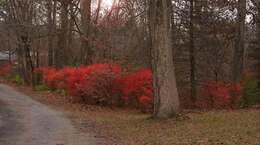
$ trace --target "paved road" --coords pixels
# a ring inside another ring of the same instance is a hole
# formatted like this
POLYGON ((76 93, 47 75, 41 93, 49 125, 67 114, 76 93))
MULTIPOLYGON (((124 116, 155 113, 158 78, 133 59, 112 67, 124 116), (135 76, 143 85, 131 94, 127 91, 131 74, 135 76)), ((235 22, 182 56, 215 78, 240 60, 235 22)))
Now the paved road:
POLYGON ((80 132, 75 129, 65 114, 52 109, 47 106, 33 100, 29 97, 22 94, 16 91, 12 88, 6 85, 0 84, 0 145, 61 145, 91 145, 95 144, 95 139, 91 138, 89 134, 80 132))

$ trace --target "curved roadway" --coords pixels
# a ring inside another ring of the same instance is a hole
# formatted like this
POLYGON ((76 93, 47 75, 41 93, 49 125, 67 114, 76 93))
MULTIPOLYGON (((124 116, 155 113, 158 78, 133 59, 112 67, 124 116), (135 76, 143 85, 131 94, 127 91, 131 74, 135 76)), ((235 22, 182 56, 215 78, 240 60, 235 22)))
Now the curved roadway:
POLYGON ((89 134, 80 132, 75 129, 71 123, 69 118, 62 112, 59 112, 50 108, 47 106, 33 100, 31 98, 16 91, 12 88, 6 85, 0 84, 0 145, 91 145, 95 144, 94 138, 91 138, 89 134))

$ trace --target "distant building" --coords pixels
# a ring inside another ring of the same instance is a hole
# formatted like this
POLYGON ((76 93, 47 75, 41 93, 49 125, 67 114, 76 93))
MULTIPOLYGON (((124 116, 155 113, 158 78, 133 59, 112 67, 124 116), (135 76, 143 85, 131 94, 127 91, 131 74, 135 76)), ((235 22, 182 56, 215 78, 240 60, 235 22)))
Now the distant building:
POLYGON ((9 60, 9 56, 8 53, 7 53, 0 51, 0 59, 1 63, 3 61, 8 61, 9 60))
POLYGON ((0 67, 5 65, 9 62, 9 58, 8 54, 4 53, 6 52, 1 52, 0 50, 0 67))
MULTIPOLYGON (((1 66, 4 65, 9 62, 9 52, 7 51, 0 51, 0 64, 1 66)), ((11 61, 16 64, 17 62, 16 55, 12 54, 14 55, 11 55, 11 61)))

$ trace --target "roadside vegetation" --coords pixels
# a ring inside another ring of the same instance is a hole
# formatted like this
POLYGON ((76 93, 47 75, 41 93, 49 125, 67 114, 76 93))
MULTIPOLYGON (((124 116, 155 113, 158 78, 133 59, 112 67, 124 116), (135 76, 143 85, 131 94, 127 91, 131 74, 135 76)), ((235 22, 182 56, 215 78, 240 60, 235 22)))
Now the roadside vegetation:
POLYGON ((21 86, 21 78, 16 76, 11 77, 8 72, 12 72, 12 68, 7 71, 7 68, 2 69, 2 77, 9 78, 9 82, 13 82, 18 88, 23 87, 22 91, 27 90, 25 93, 41 96, 39 100, 51 105, 75 112, 74 118, 84 118, 94 123, 100 136, 105 136, 111 143, 126 144, 225 144, 259 144, 260 132, 259 124, 260 122, 260 112, 258 104, 257 75, 256 71, 245 72, 243 78, 241 78, 241 85, 234 86, 221 82, 217 84, 211 83, 207 83, 201 93, 201 97, 197 103, 191 103, 187 96, 181 95, 182 113, 176 118, 163 121, 151 119, 152 96, 151 77, 150 70, 145 70, 138 72, 124 72, 119 65, 111 64, 104 65, 99 64, 95 64, 90 66, 79 68, 68 68, 58 71, 52 68, 41 68, 36 72, 43 80, 41 85, 38 85, 33 89, 21 86), (93 97, 97 91, 104 92, 111 91, 111 93, 99 94, 99 97, 93 97), (147 99, 142 99, 143 96, 147 96, 147 99), (235 95, 235 100, 230 98, 235 95), (120 85, 115 81, 121 81, 120 85), (91 83, 92 87, 86 87, 91 83), (91 69, 95 73, 90 73, 91 69), (86 75, 91 75, 91 78, 86 75), (109 98, 114 95, 115 97, 109 98))

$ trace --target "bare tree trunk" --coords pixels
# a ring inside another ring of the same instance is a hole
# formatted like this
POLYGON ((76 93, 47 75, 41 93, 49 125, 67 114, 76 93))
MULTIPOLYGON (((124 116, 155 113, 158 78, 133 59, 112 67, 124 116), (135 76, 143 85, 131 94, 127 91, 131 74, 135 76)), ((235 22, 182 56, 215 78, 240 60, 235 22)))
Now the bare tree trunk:
MULTIPOLYGON (((21 76, 25 81, 29 79, 28 78, 26 74, 25 68, 24 53, 24 49, 22 43, 19 43, 18 45, 17 52, 18 62, 18 66, 19 74, 21 74, 21 76)), ((22 42, 21 36, 18 36, 18 41, 21 42, 22 42)))
POLYGON ((48 39, 48 66, 51 66, 49 67, 53 66, 53 24, 54 26, 52 16, 53 11, 52 2, 53 1, 48 1, 47 3, 48 13, 48 23, 49 27, 48 30, 49 28, 48 36, 49 34, 48 39))
MULTIPOLYGON (((9 64, 12 64, 12 50, 10 42, 10 40, 9 39, 7 40, 8 42, 7 41, 8 45, 7 48, 8 46, 8 58, 9 64)), ((10 32, 8 29, 7 37, 9 38, 9 36, 10 38, 10 32)))
POLYGON ((59 69, 64 67, 67 63, 67 59, 66 52, 68 48, 67 44, 68 38, 68 20, 69 22, 68 15, 68 1, 61 1, 61 25, 60 29, 58 33, 59 36, 58 41, 58 47, 59 48, 55 49, 56 67, 57 68, 59 69))
MULTIPOLYGON (((73 35, 72 31, 74 26, 74 19, 71 17, 74 16, 73 9, 73 5, 71 1, 70 5, 69 10, 70 8, 70 14, 71 12, 69 22, 69 27, 68 32, 69 30, 68 35, 68 39, 67 43, 68 42, 67 44, 68 48, 67 53, 70 54, 71 54, 71 49, 73 46, 73 35)), ((68 65, 71 65, 72 63, 71 59, 68 58, 68 55, 67 58, 69 60, 68 65)))
POLYGON ((190 50, 189 54, 190 60, 190 91, 191 99, 194 103, 196 100, 196 89, 195 72, 195 55, 194 38, 194 15, 193 17, 194 11, 194 0, 190 0, 190 27, 189 25, 190 29, 190 47, 189 52, 190 50))
POLYGON ((89 41, 85 39, 88 37, 89 37, 90 26, 91 16, 91 0, 81 0, 81 10, 82 20, 83 32, 85 37, 82 37, 81 48, 81 63, 85 64, 89 64, 92 63, 92 58, 91 58, 93 53, 92 50, 89 45, 89 41))
MULTIPOLYGON (((256 51, 255 55, 256 53, 257 65, 259 71, 260 69, 260 0, 258 0, 257 7, 258 11, 256 23, 257 29, 256 27, 257 31, 256 29, 257 33, 257 39, 256 37, 257 41, 257 47, 256 51)), ((260 82, 259 83, 260 85, 260 82)))
POLYGON ((244 43, 245 25, 245 18, 246 4, 246 0, 239 0, 238 5, 238 17, 239 25, 237 31, 237 35, 236 40, 234 53, 233 60, 232 77, 233 84, 235 84, 239 83, 239 78, 242 73, 243 69, 244 55, 244 43))
MULTIPOLYGON (((40 60, 39 55, 39 50, 42 44, 41 43, 41 39, 38 40, 38 45, 35 51, 36 51, 36 55, 35 58, 36 56, 35 60, 36 62, 35 63, 35 67, 36 69, 40 67, 40 62, 39 58, 40 60)), ((40 84, 41 77, 39 76, 41 76, 38 72, 35 76, 35 84, 38 85, 40 84)), ((37 33, 40 35, 40 32, 37 33)))
MULTIPOLYGON (((258 0, 257 3, 257 7, 258 11, 256 23, 257 29, 256 27, 257 35, 256 33, 257 37, 257 49, 256 47, 255 52, 257 63, 257 70, 260 71, 260 0, 258 0)), ((260 87, 260 82, 259 80, 258 87, 259 89, 260 87)), ((259 79, 260 81, 260 77, 259 75, 259 79)))
POLYGON ((152 45, 152 68, 153 74, 154 96, 154 110, 153 114, 154 118, 162 119, 166 119, 175 116, 180 112, 180 108, 178 94, 174 69, 173 62, 171 35, 171 7, 167 4, 169 0, 153 0, 150 4, 150 26, 152 45))
POLYGON ((33 76, 34 68, 34 64, 32 58, 32 52, 34 51, 31 51, 31 46, 28 44, 32 44, 30 43, 32 42, 28 36, 28 35, 26 36, 22 36, 21 39, 23 43, 24 56, 25 62, 25 66, 27 79, 25 79, 25 81, 27 84, 31 84, 34 88, 35 83, 34 85, 34 74, 33 76))
MULTIPOLYGON (((57 14, 57 0, 53 0, 53 6, 52 19, 53 23, 52 21, 53 25, 52 28, 53 30, 52 31, 54 35, 53 36, 52 38, 54 39, 51 41, 54 41, 56 37, 56 15, 57 16, 56 12, 57 14)), ((55 49, 53 46, 53 52, 52 56, 53 66, 56 66, 56 59, 55 58, 56 54, 56 49, 59 49, 57 48, 55 49)))
POLYGON ((98 22, 98 18, 99 19, 101 9, 101 5, 103 1, 104 0, 98 0, 98 6, 96 12, 96 17, 94 22, 95 26, 98 22))

